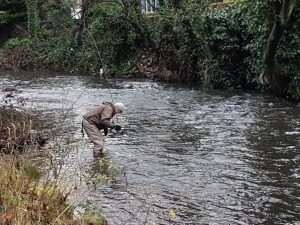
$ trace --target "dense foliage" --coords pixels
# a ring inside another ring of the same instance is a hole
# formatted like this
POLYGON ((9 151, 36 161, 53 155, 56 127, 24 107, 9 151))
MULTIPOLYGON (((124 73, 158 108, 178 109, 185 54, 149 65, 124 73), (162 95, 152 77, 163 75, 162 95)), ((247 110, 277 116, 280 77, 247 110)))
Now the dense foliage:
POLYGON ((15 0, 1 0, 0 3, 0 46, 1 44, 1 39, 5 39, 10 37, 12 32, 13 32, 13 27, 20 22, 24 21, 26 17, 26 8, 24 2, 25 1, 15 0))
MULTIPOLYGON (((124 72, 140 74, 167 80, 174 80, 195 83, 210 88, 232 88, 255 89, 259 90, 268 89, 268 85, 262 85, 259 81, 259 77, 264 69, 264 54, 273 24, 280 12, 282 1, 261 0, 252 0, 236 1, 236 4, 226 4, 210 1, 184 0, 162 5, 155 13, 148 14, 142 13, 139 7, 139 1, 131 0, 126 0, 107 3, 100 3, 96 0, 87 2, 92 4, 84 4, 82 19, 74 19, 71 15, 70 5, 55 0, 42 2, 38 6, 39 17, 46 23, 36 30, 38 38, 31 46, 31 53, 30 63, 26 67, 41 67, 51 69, 66 69, 64 70, 98 73, 100 68, 112 74, 124 72)), ((277 61, 289 76, 289 85, 284 95, 294 99, 300 99, 300 44, 299 40, 300 18, 300 8, 297 4, 277 48, 276 57, 277 61)))
POLYGON ((1 1, 0 2, 0 26, 2 26, 4 24, 8 24, 13 22, 20 21, 24 20, 24 19, 26 15, 26 10, 25 6, 24 1, 16 0, 3 0, 1 1))

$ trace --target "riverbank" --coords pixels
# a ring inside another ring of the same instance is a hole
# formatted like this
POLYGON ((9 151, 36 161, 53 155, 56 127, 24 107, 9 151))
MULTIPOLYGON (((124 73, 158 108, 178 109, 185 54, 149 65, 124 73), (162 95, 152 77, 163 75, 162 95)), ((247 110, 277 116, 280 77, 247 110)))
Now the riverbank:
POLYGON ((108 78, 145 78, 167 82, 181 82, 181 81, 176 71, 168 69, 164 61, 156 62, 155 57, 150 53, 145 52, 139 56, 126 68, 122 67, 115 69, 101 68, 101 66, 92 66, 88 68, 73 64, 49 63, 45 63, 40 56, 35 56, 35 51, 30 48, 30 42, 24 46, 11 46, 6 48, 2 48, 0 52, 0 70, 5 71, 31 71, 54 72, 61 72, 71 74, 83 74, 108 78))
MULTIPOLYGON (((40 122, 34 114, 24 110, 16 109, 7 102, 0 110, 0 181, 0 224, 26 224, 30 225, 69 224, 81 225, 90 224, 99 224, 103 225, 107 224, 106 220, 99 214, 91 212, 84 213, 81 217, 74 217, 74 206, 67 201, 71 191, 67 191, 58 180, 48 175, 49 172, 45 171, 40 167, 44 164, 39 164, 34 160, 38 154, 42 154, 39 149, 45 144, 45 139, 42 135, 42 131, 40 126, 40 122)), ((17 90, 10 89, 6 94, 6 99, 13 97, 12 92, 17 90)), ((48 149, 43 149, 45 155, 48 149)), ((47 156, 43 161, 47 160, 47 156)))
MULTIPOLYGON (((45 53, 46 49, 40 49, 34 44, 26 39, 25 41, 19 40, 16 45, 5 47, 0 50, 0 70, 5 71, 38 71, 50 73, 54 73, 81 74, 88 76, 107 78, 137 79, 144 78, 171 83, 177 83, 190 84, 207 89, 226 90, 237 90, 254 91, 258 93, 263 92, 298 102, 300 94, 299 90, 299 81, 296 74, 293 76, 285 92, 280 94, 272 92, 259 84, 259 78, 252 78, 250 83, 247 80, 247 85, 242 84, 246 79, 240 78, 244 81, 239 81, 234 79, 234 70, 232 75, 229 71, 224 70, 223 66, 212 62, 211 65, 203 65, 203 71, 199 71, 200 76, 196 76, 192 74, 186 74, 173 63, 171 59, 158 58, 152 52, 142 51, 133 58, 124 66, 113 66, 109 68, 101 68, 103 66, 99 60, 96 60, 88 66, 78 62, 86 59, 81 58, 76 58, 81 51, 86 51, 81 49, 74 50, 64 53, 73 55, 74 59, 63 62, 49 59, 50 56, 45 53), (230 79, 224 78, 217 78, 214 73, 224 73, 229 74, 230 79)), ((48 51, 56 51, 54 47, 48 51)))
POLYGON ((89 224, 94 225, 98 224, 103 225, 107 224, 106 220, 99 214, 91 212, 86 213, 80 217, 76 218, 74 215, 74 206, 70 205, 67 198, 70 193, 65 193, 59 183, 48 180, 45 182, 43 177, 44 173, 30 158, 29 155, 23 155, 20 157, 16 157, 12 155, 4 155, 0 154, 0 168, 1 172, 0 177, 1 181, 0 186, 0 224, 10 224, 47 225, 51 224, 84 225, 89 224))

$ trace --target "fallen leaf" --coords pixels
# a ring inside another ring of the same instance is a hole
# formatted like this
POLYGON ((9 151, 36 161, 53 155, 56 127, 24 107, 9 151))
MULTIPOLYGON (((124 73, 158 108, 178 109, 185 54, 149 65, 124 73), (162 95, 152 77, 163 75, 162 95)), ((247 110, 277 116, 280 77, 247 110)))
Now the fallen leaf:
POLYGON ((174 209, 170 209, 169 212, 170 219, 175 219, 176 217, 176 213, 174 209))
POLYGON ((13 219, 13 213, 12 212, 8 212, 6 216, 6 218, 9 222, 10 221, 13 219))

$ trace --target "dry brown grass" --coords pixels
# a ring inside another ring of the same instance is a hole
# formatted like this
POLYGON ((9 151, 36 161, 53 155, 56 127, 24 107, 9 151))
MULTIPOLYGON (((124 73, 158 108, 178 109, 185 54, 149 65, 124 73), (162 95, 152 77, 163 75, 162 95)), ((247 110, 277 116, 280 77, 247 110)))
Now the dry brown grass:
POLYGON ((96 224, 103 225, 107 224, 106 220, 100 215, 96 213, 86 213, 80 218, 74 218, 73 210, 73 206, 68 203, 67 198, 69 193, 62 192, 63 188, 60 186, 59 181, 45 175, 39 167, 31 159, 33 151, 37 149, 40 144, 41 136, 36 135, 40 133, 33 130, 38 128, 37 121, 31 113, 18 111, 15 109, 1 108, 0 111, 0 201, 0 225, 7 225, 69 225, 92 225, 96 224))
POLYGON ((36 148, 44 144, 45 140, 40 129, 38 120, 34 116, 32 113, 23 111, 22 112, 12 108, 0 108, 0 148, 1 152, 8 153, 19 153, 29 148, 36 148))
POLYGON ((73 211, 72 206, 67 203, 67 194, 61 192, 59 187, 47 182, 41 180, 42 173, 34 163, 26 159, 15 158, 10 155, 2 155, 0 158, 0 181, 0 224, 21 225, 72 225, 106 225, 107 222, 101 215, 90 212, 85 214, 80 218, 73 218, 73 211))
POLYGON ((63 193, 59 191, 59 188, 50 184, 41 182, 42 174, 36 165, 29 161, 14 157, 11 155, 3 155, 0 159, 0 181, 1 179, 0 188, 0 209, 1 207, 0 216, 0 222, 5 223, 28 225, 39 224, 52 224, 56 220, 55 224, 70 224, 74 223, 72 216, 72 211, 70 207, 66 202, 66 199, 63 193))

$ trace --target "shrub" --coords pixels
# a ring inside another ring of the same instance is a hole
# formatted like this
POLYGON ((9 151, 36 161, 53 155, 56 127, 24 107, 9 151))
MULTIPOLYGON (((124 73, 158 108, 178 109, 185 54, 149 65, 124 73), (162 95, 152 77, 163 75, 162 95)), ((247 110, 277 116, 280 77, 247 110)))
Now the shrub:
POLYGON ((5 47, 8 48, 12 48, 22 46, 29 46, 33 44, 32 40, 27 38, 22 39, 16 38, 12 38, 8 40, 5 43, 5 47))

